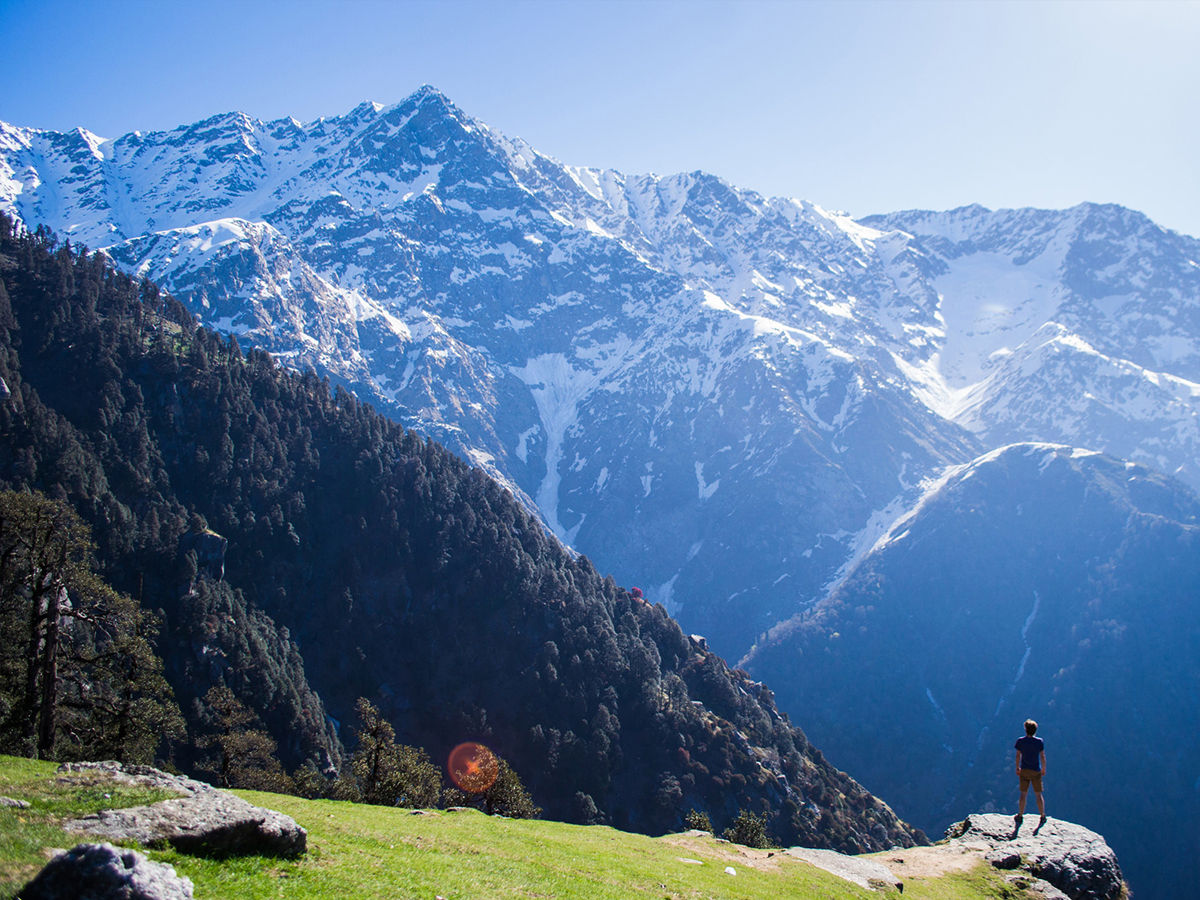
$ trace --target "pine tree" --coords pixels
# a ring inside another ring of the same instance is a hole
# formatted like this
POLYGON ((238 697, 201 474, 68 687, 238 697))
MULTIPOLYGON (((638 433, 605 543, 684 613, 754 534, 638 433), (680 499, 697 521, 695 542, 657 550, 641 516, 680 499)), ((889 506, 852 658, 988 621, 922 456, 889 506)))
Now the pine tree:
POLYGON ((257 716, 240 701, 228 687, 217 684, 206 693, 202 703, 208 707, 213 729, 197 741, 199 747, 213 751, 200 765, 201 769, 212 774, 218 786, 291 793, 295 788, 293 781, 284 771, 277 757, 277 744, 261 726, 257 716))
POLYGON ((131 761, 150 762, 161 739, 181 736, 181 719, 151 641, 154 631, 152 619, 98 576, 89 529, 69 505, 34 492, 0 491, 0 660, 0 743, 10 751, 49 759, 99 754, 108 749, 131 761))
POLYGON ((363 697, 358 699, 356 709, 361 724, 356 733, 358 746, 351 759, 351 767, 363 802, 381 805, 392 805, 391 783, 398 765, 394 729, 379 713, 378 709, 363 697))
POLYGON ((371 703, 360 697, 356 705, 361 725, 357 732, 358 748, 352 756, 351 766, 363 802, 381 805, 425 808, 435 806, 442 792, 441 774, 423 749, 396 744, 394 729, 371 703))
POLYGON ((85 679, 70 683, 63 695, 63 704, 72 715, 67 746, 60 747, 59 757, 118 759, 124 762, 148 764, 155 760, 156 751, 165 740, 172 743, 186 739, 186 726, 163 671, 163 661, 154 650, 153 643, 158 631, 157 617, 139 607, 128 597, 118 594, 106 626, 110 636, 79 649, 85 679))

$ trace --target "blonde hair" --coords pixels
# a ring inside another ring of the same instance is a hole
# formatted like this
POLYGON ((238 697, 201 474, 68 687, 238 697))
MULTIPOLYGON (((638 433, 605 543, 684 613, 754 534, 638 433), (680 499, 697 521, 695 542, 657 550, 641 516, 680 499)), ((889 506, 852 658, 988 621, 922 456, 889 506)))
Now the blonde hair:
POLYGON ((1027 736, 1032 736, 1036 733, 1038 726, 1037 722, 1032 719, 1027 719, 1024 724, 1025 729, 1027 736))

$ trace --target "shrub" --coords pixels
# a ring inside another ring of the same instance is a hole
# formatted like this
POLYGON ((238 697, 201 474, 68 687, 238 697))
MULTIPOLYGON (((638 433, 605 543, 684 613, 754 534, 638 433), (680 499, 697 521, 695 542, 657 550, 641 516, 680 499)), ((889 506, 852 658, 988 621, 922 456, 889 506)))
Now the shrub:
POLYGON ((538 818, 543 810, 534 804, 530 796, 516 773, 506 761, 499 759, 499 774, 494 783, 484 794, 485 811, 490 815, 496 814, 514 818, 538 818))
POLYGON ((756 815, 742 809, 729 828, 723 833, 723 837, 731 842, 754 848, 764 848, 774 846, 766 831, 766 815, 756 815))

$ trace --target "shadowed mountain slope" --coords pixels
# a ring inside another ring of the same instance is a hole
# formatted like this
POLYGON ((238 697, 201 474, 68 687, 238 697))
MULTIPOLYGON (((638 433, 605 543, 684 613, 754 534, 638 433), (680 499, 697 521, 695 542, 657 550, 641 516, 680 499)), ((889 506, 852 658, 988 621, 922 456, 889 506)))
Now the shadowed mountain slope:
POLYGON ((0 483, 38 488, 71 501, 92 524, 109 580, 167 615, 166 660, 181 700, 189 703, 214 683, 227 683, 262 717, 292 763, 339 752, 327 719, 348 721, 357 696, 373 698, 394 724, 399 738, 442 758, 460 740, 484 740, 514 765, 550 816, 655 832, 678 828, 689 807, 707 810, 719 828, 743 808, 766 814, 777 839, 850 849, 881 848, 917 838, 887 807, 829 764, 776 709, 771 693, 685 635, 661 606, 647 604, 569 553, 502 487, 461 460, 314 377, 280 369, 272 358, 197 328, 175 303, 115 272, 97 255, 78 256, 46 237, 15 233, 8 219, 0 221, 0 326, 4 331, 0 375, 10 392, 0 408, 0 483))
POLYGON ((973 810, 1015 811, 1017 791, 1012 748, 1026 716, 1038 720, 1047 746, 1049 811, 1102 831, 1118 852, 1133 888, 1150 896, 1179 896, 1200 874, 1187 848, 1200 823, 1194 798, 1200 769, 1200 671, 1200 501, 1182 485, 1141 466, 1053 444, 1008 446, 947 473, 897 519, 822 602, 773 631, 744 663, 756 675, 778 684, 781 704, 806 711, 806 728, 831 756, 931 833, 973 810))

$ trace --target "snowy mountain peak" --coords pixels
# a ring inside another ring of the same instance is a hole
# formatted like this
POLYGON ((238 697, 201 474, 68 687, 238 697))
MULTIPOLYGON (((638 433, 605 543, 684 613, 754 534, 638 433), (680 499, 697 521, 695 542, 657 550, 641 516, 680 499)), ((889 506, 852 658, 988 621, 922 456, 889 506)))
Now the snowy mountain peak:
POLYGON ((412 104, 419 107, 436 108, 444 114, 459 116, 463 114, 449 97, 433 85, 427 83, 422 85, 407 98, 401 104, 412 104))
POLYGON ((1103 450, 1200 483, 1200 242, 1160 229, 1132 210, 1089 203, 1065 211, 962 209, 939 213, 912 211, 856 220, 801 200, 762 197, 706 172, 658 176, 565 165, 468 117, 437 89, 426 85, 392 106, 364 102, 339 118, 264 122, 233 112, 168 131, 101 140, 82 131, 60 134, 0 126, 0 204, 25 224, 45 223, 75 241, 102 248, 125 269, 161 280, 209 324, 271 350, 297 366, 312 366, 472 459, 536 507, 558 535, 681 614, 691 628, 718 635, 733 654, 817 593, 857 547, 855 536, 902 493, 943 468, 1018 441, 1044 441, 1103 450))

